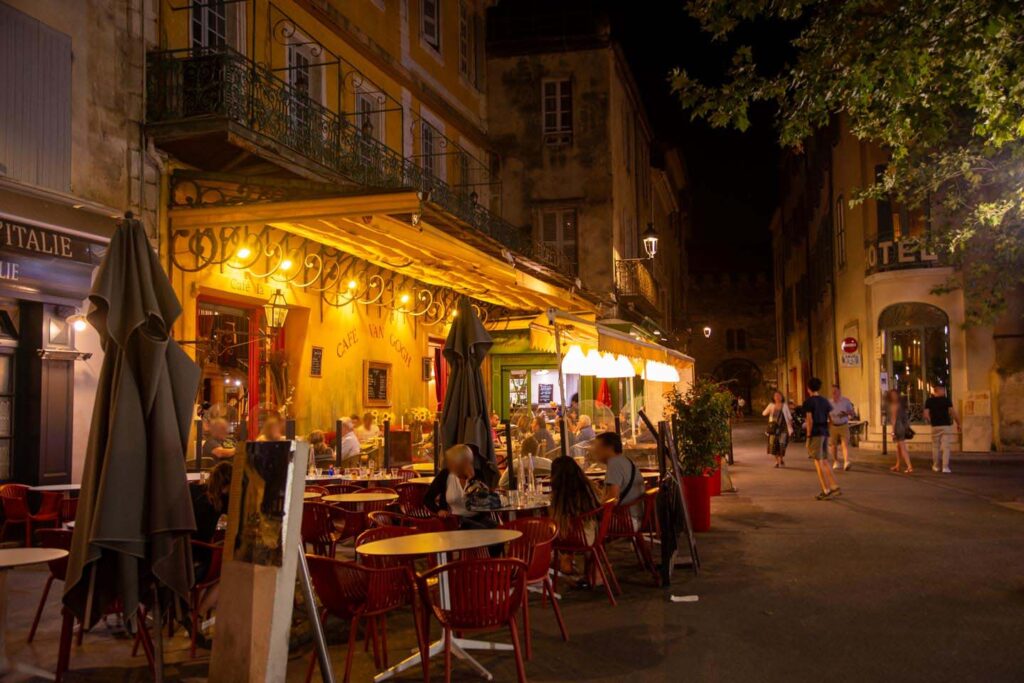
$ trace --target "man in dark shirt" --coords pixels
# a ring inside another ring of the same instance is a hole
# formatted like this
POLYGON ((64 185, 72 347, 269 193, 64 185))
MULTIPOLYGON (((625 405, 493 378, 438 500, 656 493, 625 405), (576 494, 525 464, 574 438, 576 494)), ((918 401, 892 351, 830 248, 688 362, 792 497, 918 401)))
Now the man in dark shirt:
POLYGON ((829 432, 829 415, 832 409, 830 402, 819 394, 822 384, 821 380, 813 376, 808 382, 808 390, 810 395, 803 405, 806 424, 808 457, 813 461, 822 491, 817 497, 818 500, 826 500, 841 493, 827 462, 827 453, 826 448, 829 432))
POLYGON ((946 386, 933 386, 932 395, 924 403, 924 417, 931 424, 932 432, 932 439, 933 471, 940 472, 940 452, 942 461, 941 465, 943 473, 951 473, 950 464, 950 458, 952 443, 956 433, 960 430, 960 419, 951 400, 947 396, 946 386), (956 432, 952 426, 956 422, 956 432))

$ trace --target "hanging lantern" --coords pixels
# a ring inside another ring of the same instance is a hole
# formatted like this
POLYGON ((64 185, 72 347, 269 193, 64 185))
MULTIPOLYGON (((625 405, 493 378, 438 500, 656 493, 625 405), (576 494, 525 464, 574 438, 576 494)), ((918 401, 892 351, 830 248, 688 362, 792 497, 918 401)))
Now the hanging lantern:
POLYGON ((276 331, 283 328, 288 314, 288 308, 286 300, 281 289, 277 289, 267 302, 263 305, 267 327, 272 331, 276 331))
POLYGON ((659 238, 657 233, 654 228, 653 223, 649 223, 647 229, 642 233, 641 238, 646 252, 649 258, 653 259, 657 253, 659 238))
POLYGON ((562 368, 563 374, 570 374, 583 375, 586 368, 586 359, 579 345, 571 345, 562 362, 562 368))

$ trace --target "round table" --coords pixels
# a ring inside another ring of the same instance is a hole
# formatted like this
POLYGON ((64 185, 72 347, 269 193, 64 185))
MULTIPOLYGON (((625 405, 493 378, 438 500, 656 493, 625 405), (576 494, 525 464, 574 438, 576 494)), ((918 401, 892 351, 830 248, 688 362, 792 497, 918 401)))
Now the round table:
POLYGON ((401 483, 403 481, 401 477, 379 476, 352 476, 340 475, 333 478, 341 483, 374 485, 385 486, 401 483))
POLYGON ((414 477, 407 480, 406 479, 406 483, 425 485, 429 485, 433 483, 435 477, 414 477))
POLYGON ((0 550, 0 676, 13 671, 18 671, 49 680, 55 679, 54 674, 30 665, 11 661, 7 655, 6 641, 7 621, 7 575, 10 570, 16 567, 40 564, 63 558, 69 554, 66 550, 51 548, 14 548, 0 550))
POLYGON ((518 513, 546 508, 550 506, 550 500, 549 495, 529 500, 521 500, 516 504, 511 503, 498 508, 493 508, 486 510, 476 510, 470 509, 470 512, 479 512, 506 513, 510 520, 516 519, 518 513))
POLYGON ((401 469, 414 471, 418 473, 435 473, 434 463, 427 463, 415 463, 404 465, 401 469))
MULTIPOLYGON (((375 541, 359 546, 359 554, 386 557, 410 557, 433 555, 438 566, 447 563, 449 553, 507 543, 520 537, 522 533, 514 530, 496 529, 462 530, 414 534, 375 541)), ((493 680, 493 676, 465 650, 477 649, 495 651, 512 649, 512 645, 453 637, 451 643, 453 654, 467 663, 488 680, 493 680)), ((403 671, 420 663, 420 654, 416 652, 408 658, 375 676, 375 683, 391 678, 403 671)), ((450 605, 449 587, 446 574, 439 576, 440 603, 446 607, 450 605)), ((439 639, 430 645, 429 654, 431 658, 444 652, 444 641, 439 639)))
POLYGON ((313 500, 321 498, 323 494, 317 492, 311 491, 303 491, 303 500, 313 500))
POLYGON ((367 503, 384 502, 389 503, 398 500, 397 494, 389 493, 345 493, 323 496, 322 501, 329 503, 340 503, 353 505, 356 511, 362 510, 362 506, 367 503))
POLYGON ((44 492, 62 492, 79 491, 82 485, 78 484, 55 484, 53 485, 34 486, 29 489, 33 491, 44 492))

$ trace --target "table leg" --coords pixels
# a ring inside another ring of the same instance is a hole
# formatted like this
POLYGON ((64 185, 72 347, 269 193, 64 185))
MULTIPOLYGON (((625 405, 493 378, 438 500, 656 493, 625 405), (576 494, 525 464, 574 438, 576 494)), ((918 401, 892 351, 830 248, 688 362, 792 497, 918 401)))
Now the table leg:
POLYGON ((7 653, 6 641, 7 629, 7 578, 9 573, 9 569, 0 569, 0 677, 13 671, 17 671, 48 680, 55 680, 54 673, 27 664, 11 661, 7 653))

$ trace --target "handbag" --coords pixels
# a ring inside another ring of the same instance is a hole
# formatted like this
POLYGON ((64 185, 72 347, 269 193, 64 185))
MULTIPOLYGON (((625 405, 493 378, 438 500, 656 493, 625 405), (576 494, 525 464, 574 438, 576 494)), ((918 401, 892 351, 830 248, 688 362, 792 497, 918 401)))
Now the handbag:
POLYGON ((905 430, 905 439, 909 440, 913 439, 915 435, 914 431, 910 425, 908 425, 905 430))

